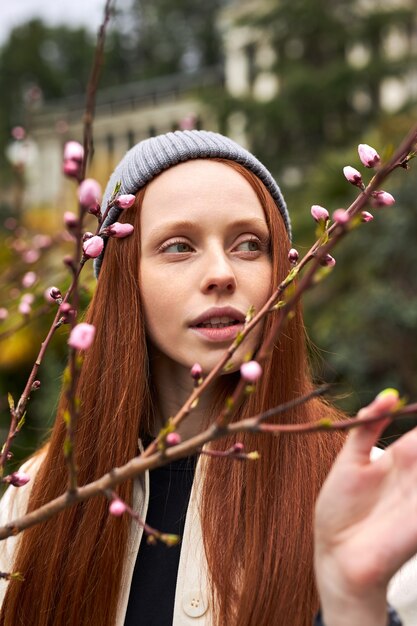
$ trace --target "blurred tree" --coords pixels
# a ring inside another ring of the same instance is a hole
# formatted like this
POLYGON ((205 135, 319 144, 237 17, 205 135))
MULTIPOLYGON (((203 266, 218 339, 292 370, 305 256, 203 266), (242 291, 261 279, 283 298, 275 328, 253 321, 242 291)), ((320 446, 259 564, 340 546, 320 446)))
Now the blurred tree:
POLYGON ((361 135, 381 112, 381 88, 385 79, 407 80, 407 74, 415 65, 417 54, 411 42, 417 31, 414 3, 366 3, 349 0, 281 0, 277 2, 258 2, 239 5, 233 28, 240 29, 247 69, 247 90, 239 97, 226 97, 223 101, 223 119, 227 120, 229 113, 239 110, 247 115, 246 131, 249 145, 275 172, 294 163, 297 167, 310 164, 322 150, 345 145, 361 135), (268 76, 275 81, 276 89, 271 92, 271 97, 258 95, 257 80, 268 76), (265 44, 269 49, 271 61, 265 65, 265 44))
POLYGON ((207 3, 197 3, 192 0, 133 0, 132 15, 133 24, 134 42, 132 49, 135 55, 137 67, 141 77, 146 78, 174 73, 182 71, 196 71, 200 68, 218 64, 221 60, 221 50, 220 39, 216 23, 218 11, 222 6, 226 4, 226 0, 213 0, 207 3))

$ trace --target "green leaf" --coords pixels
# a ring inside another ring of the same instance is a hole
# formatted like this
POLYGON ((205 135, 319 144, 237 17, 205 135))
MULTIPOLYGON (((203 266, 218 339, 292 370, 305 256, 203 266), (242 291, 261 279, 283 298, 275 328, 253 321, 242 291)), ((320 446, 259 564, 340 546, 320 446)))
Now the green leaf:
POLYGON ((161 541, 170 547, 177 545, 180 542, 181 538, 179 535, 163 533, 161 533, 159 537, 160 541, 161 541))
POLYGON ((17 425, 16 430, 19 431, 23 426, 25 422, 26 412, 27 414, 26 410, 20 419, 17 425))
POLYGON ((238 333, 235 339, 234 344, 237 346, 239 346, 243 340, 244 337, 243 336, 242 332, 238 332, 238 333))
POLYGON ((253 318, 255 314, 255 307, 252 305, 251 305, 248 310, 246 314, 245 321, 246 324, 250 322, 253 318))
POLYGON ((317 425, 321 428, 327 429, 331 429, 333 425, 333 423, 332 419, 328 418, 323 418, 317 422, 317 425))
POLYGON ((13 397, 9 391, 8 396, 8 402, 11 413, 13 413, 15 408, 15 405, 13 397))
POLYGON ((67 437, 64 442, 63 450, 65 458, 68 458, 70 455, 73 449, 71 440, 67 437))

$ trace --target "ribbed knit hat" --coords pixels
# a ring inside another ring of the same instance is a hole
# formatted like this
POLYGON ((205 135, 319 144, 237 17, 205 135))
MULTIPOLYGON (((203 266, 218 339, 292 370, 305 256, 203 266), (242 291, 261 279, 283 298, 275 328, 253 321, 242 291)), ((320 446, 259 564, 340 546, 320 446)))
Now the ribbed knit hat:
MULTIPOLYGON (((172 132, 143 140, 129 150, 117 166, 111 176, 104 192, 101 211, 104 212, 117 184, 120 183, 120 194, 134 194, 147 183, 163 171, 179 163, 195 159, 222 158, 235 161, 254 173, 264 184, 271 194, 284 221, 290 241, 291 239, 291 223, 285 202, 279 187, 270 173, 260 161, 248 151, 232 140, 220 134, 214 132, 194 130, 172 132)), ((112 207, 102 225, 102 230, 118 220, 121 210, 117 207, 112 207)), ((94 263, 95 276, 98 277, 105 249, 94 263)))

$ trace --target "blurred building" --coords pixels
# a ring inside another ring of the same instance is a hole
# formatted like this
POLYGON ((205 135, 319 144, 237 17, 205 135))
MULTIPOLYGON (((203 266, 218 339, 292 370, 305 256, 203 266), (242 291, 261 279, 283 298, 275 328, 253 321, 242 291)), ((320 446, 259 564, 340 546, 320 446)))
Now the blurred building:
MULTIPOLYGON (((181 128, 216 128, 215 116, 203 103, 201 95, 205 89, 223 84, 223 73, 221 68, 210 68, 191 74, 175 75, 98 91, 94 123, 94 157, 88 175, 95 177, 104 184, 117 163, 129 148, 142 139, 181 128)), ((74 196, 72 188, 64 178, 61 171, 63 145, 68 139, 82 141, 85 97, 76 96, 56 101, 47 102, 33 115, 31 138, 37 149, 36 159, 31 159, 27 166, 26 200, 29 204, 38 205, 56 203, 59 197, 61 207, 67 195, 74 196)))
MULTIPOLYGON (((143 138, 179 128, 209 128, 215 130, 217 126, 216 112, 205 105, 201 97, 202 90, 223 84, 227 93, 234 98, 251 98, 256 101, 266 103, 280 97, 284 78, 280 72, 280 65, 289 59, 302 61, 307 55, 304 42, 299 36, 287 32, 277 54, 275 25, 272 29, 254 25, 253 17, 268 19, 268 15, 279 5, 271 0, 243 0, 228 2, 220 13, 218 23, 222 34, 224 57, 223 68, 216 68, 151 80, 99 92, 94 123, 95 158, 88 174, 96 177, 104 183, 117 162, 128 148, 143 138)), ((351 3, 351 11, 368 14, 395 9, 413 11, 414 19, 407 21, 396 20, 385 28, 383 37, 378 43, 357 39, 344 45, 345 64, 365 73, 379 63, 395 68, 381 81, 368 88, 362 85, 353 88, 350 97, 352 108, 360 114, 379 110, 392 114, 398 112, 408 101, 417 101, 417 65, 401 63, 404 59, 417 58, 417 12, 414 7, 415 0, 357 0, 351 3), (395 72, 396 64, 403 70, 395 72)), ((55 203, 65 187, 60 169, 63 143, 69 139, 81 140, 84 98, 76 97, 46 104, 34 115, 32 138, 36 144, 38 156, 28 169, 27 199, 34 204, 55 203)), ((227 116, 228 133, 238 142, 249 147, 246 133, 247 119, 244 113, 237 108, 227 116)))

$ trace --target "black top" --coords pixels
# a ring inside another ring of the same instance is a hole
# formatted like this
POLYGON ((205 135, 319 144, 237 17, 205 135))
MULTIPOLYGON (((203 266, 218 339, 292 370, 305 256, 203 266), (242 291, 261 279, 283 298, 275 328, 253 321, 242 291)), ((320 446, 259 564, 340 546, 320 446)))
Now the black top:
MULTIPOLYGON (((143 533, 141 542, 134 569, 124 626, 172 626, 177 575, 179 563, 181 544, 169 548, 159 541, 154 545, 147 544, 147 533, 143 533)), ((146 520, 147 524, 162 532, 176 534, 182 537, 197 457, 193 456, 175 461, 165 466, 150 471, 150 490, 149 505, 146 520)))

